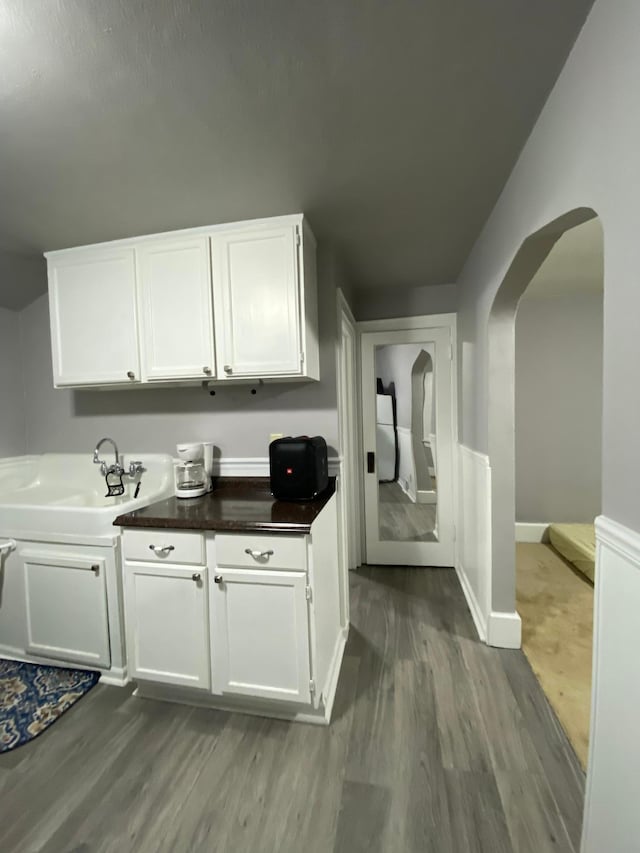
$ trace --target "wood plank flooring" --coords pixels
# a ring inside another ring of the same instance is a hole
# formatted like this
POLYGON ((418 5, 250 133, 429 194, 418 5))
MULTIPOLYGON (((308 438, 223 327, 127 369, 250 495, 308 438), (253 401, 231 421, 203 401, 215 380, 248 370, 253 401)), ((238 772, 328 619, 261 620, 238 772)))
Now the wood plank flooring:
POLYGON ((478 642, 454 571, 438 569, 365 568, 352 575, 352 627, 341 674, 332 726, 317 727, 137 699, 128 690, 99 685, 38 739, 0 758, 0 849, 4 851, 59 853, 159 853, 334 853, 429 853, 577 851, 579 845, 584 775, 522 652, 491 649, 478 642))
POLYGON ((437 541, 434 533, 436 522, 436 504, 421 504, 412 502, 397 482, 379 483, 379 523, 380 539, 384 541, 437 541))

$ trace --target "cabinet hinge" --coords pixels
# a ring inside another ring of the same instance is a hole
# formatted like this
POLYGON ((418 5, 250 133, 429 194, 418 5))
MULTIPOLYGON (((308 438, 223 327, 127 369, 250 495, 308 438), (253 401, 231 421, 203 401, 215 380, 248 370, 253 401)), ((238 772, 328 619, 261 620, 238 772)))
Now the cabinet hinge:
POLYGON ((453 361, 453 345, 451 342, 449 345, 449 360, 453 361))
POLYGON ((315 694, 316 690, 316 687, 315 682, 313 679, 309 681, 309 689, 311 694, 315 694))
POLYGON ((300 247, 301 243, 301 238, 300 231, 298 227, 296 227, 296 246, 300 247))
POLYGON ((311 586, 307 585, 305 588, 305 593, 306 599, 307 601, 311 601, 312 597, 312 591, 311 586))
POLYGON ((305 360, 305 356, 304 352, 301 351, 300 354, 300 364, 303 365, 305 360))

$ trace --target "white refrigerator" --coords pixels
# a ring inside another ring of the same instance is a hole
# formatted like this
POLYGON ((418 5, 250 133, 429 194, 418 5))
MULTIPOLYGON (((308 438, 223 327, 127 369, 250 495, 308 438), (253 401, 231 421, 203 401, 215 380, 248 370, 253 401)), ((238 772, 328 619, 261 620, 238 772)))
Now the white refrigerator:
POLYGON ((396 435, 393 414, 392 395, 377 394, 376 401, 376 438, 377 472, 379 481, 391 481, 395 480, 396 456, 396 435))

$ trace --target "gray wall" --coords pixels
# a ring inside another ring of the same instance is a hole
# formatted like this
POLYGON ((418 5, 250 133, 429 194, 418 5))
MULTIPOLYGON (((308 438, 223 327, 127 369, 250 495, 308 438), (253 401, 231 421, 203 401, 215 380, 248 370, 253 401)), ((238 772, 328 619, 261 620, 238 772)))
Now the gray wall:
POLYGON ((489 317, 494 297, 521 245, 529 236, 568 211, 591 206, 603 222, 605 251, 604 266, 605 317, 604 322, 604 391, 602 503, 603 513, 635 530, 640 530, 637 489, 640 478, 640 454, 633 452, 640 429, 640 395, 629 393, 633 367, 640 362, 640 338, 638 334, 640 245, 637 235, 638 151, 640 147, 640 115, 635 107, 640 66, 637 34, 640 29, 640 4, 629 0, 613 3, 597 0, 587 22, 494 209, 459 278, 458 339, 463 350, 466 342, 473 357, 465 360, 459 386, 460 438, 463 443, 482 452, 488 452, 488 339, 489 317))
MULTIPOLYGON (((460 380, 460 440, 471 448, 489 454, 492 493, 510 491, 504 469, 497 477, 492 455, 500 436, 507 447, 512 436, 500 434, 491 416, 499 389, 489 381, 494 366, 490 316, 494 298, 526 238, 573 210, 591 207, 601 218, 604 234, 604 284, 602 514, 630 530, 630 542, 640 530, 638 486, 640 482, 640 396, 637 389, 637 367, 640 362, 640 281, 640 241, 638 237, 638 204, 640 133, 637 86, 640 75, 640 4, 635 0, 596 0, 580 36, 459 279, 458 341, 463 355, 460 380)), ((637 773, 640 740, 632 718, 639 699, 640 668, 634 650, 637 633, 637 609, 628 603, 638 600, 637 566, 633 560, 635 545, 629 547, 626 559, 605 548, 611 562, 598 578, 597 591, 594 695, 585 816, 583 853, 635 849, 640 832, 640 786, 637 773)), ((494 516, 509 514, 492 500, 490 582, 491 610, 507 614, 515 609, 513 539, 507 524, 497 529, 494 516), (496 544, 511 552, 496 554, 496 544)))
POLYGON ((455 313, 457 309, 457 289, 455 284, 446 284, 411 288, 388 288, 365 290, 357 289, 353 292, 352 306, 356 320, 361 321, 445 313, 455 313))
POLYGON ((319 255, 319 310, 321 351, 319 383, 264 384, 253 397, 248 386, 218 388, 214 397, 200 388, 156 389, 129 389, 121 391, 80 391, 54 390, 52 383, 48 302, 45 295, 21 311, 24 379, 26 391, 26 423, 27 445, 29 453, 91 451, 100 436, 111 435, 123 451, 174 452, 177 441, 212 440, 224 457, 266 457, 270 433, 324 435, 332 454, 338 446, 335 355, 336 319, 335 289, 339 274, 331 254, 319 255))
POLYGON ((0 307, 0 457, 6 456, 23 455, 26 451, 25 428, 25 406, 20 348, 20 318, 18 314, 0 307))
POLYGON ((561 293, 557 295, 537 296, 526 292, 519 304, 516 322, 516 520, 526 522, 590 522, 601 512, 602 331, 603 317, 602 293, 561 293))

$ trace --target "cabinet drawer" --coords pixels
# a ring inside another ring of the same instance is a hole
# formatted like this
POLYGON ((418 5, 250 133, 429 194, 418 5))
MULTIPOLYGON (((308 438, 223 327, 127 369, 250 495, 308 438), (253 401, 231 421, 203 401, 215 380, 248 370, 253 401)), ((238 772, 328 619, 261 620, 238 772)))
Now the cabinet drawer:
POLYGON ((215 540, 217 565, 244 568, 256 568, 260 567, 290 570, 306 571, 307 564, 306 551, 306 536, 226 534, 218 534, 215 540))
POLYGON ((204 565, 204 537, 198 532, 155 529, 136 530, 126 529, 123 536, 123 546, 125 560, 136 561, 176 563, 204 565))

